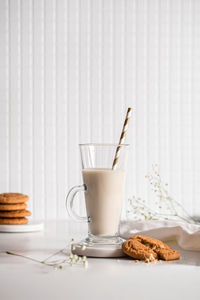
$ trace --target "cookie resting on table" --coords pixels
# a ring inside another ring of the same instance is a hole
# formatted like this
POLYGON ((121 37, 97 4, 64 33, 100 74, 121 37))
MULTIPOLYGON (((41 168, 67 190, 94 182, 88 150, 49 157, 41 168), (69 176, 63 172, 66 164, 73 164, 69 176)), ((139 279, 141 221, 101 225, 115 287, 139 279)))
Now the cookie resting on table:
POLYGON ((152 262, 156 260, 163 260, 167 261, 179 259, 180 257, 180 253, 172 249, 164 243, 162 241, 144 236, 140 235, 136 235, 131 237, 126 241, 122 244, 122 249, 125 254, 137 260, 144 260, 147 262, 152 262))

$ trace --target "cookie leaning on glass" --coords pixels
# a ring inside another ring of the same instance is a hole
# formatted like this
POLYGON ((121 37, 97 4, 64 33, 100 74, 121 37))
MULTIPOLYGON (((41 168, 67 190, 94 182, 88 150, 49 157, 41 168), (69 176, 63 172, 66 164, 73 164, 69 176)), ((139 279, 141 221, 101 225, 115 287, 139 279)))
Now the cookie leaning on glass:
POLYGON ((27 224, 29 220, 25 217, 31 215, 30 211, 26 210, 27 206, 26 202, 29 200, 29 196, 19 193, 3 193, 1 194, 0 195, 0 224, 3 225, 3 224, 8 225, 14 225, 27 224))
POLYGON ((152 262, 158 260, 164 260, 166 261, 179 259, 180 258, 180 254, 179 252, 172 249, 167 245, 161 241, 159 240, 140 235, 136 235, 131 237, 126 241, 122 244, 122 249, 125 254, 137 260, 143 260, 146 262, 152 262))

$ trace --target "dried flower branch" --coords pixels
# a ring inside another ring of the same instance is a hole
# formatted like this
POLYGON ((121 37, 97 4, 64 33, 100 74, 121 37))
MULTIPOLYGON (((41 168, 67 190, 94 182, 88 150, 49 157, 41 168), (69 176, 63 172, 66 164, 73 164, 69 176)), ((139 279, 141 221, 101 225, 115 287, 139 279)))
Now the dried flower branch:
POLYGON ((148 205, 146 201, 138 197, 133 196, 129 201, 129 208, 127 211, 127 216, 131 215, 136 220, 142 221, 143 220, 173 220, 185 222, 191 224, 199 224, 193 217, 189 215, 182 205, 171 197, 168 190, 168 183, 163 182, 160 175, 158 165, 153 163, 152 168, 152 173, 145 176, 148 180, 151 186, 153 192, 155 193, 156 197, 155 201, 152 206, 148 205))
MULTIPOLYGON (((79 256, 75 254, 70 253, 68 256, 67 252, 67 247, 64 248, 56 252, 49 256, 44 260, 41 261, 37 259, 10 251, 1 251, 0 253, 4 253, 10 255, 17 256, 26 259, 42 264, 46 266, 53 267, 54 270, 62 269, 67 265, 71 266, 76 265, 81 265, 85 267, 89 266, 88 265, 87 257, 85 256, 79 256), (61 255, 61 254, 65 256, 65 258, 55 259, 54 260, 51 258, 55 258, 56 255, 61 255)), ((71 240, 74 241, 74 239, 71 240)))

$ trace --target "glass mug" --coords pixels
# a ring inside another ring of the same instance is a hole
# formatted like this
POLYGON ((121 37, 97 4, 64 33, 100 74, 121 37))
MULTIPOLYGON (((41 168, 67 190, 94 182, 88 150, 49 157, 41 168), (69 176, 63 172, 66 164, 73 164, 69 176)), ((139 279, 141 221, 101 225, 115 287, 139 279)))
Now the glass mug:
POLYGON ((122 242, 122 240, 119 236, 119 227, 124 193, 126 169, 127 160, 129 145, 123 144, 120 148, 120 153, 118 161, 114 169, 112 169, 112 165, 118 144, 79 144, 80 149, 82 168, 83 185, 77 186, 71 188, 66 198, 66 207, 70 216, 77 221, 88 222, 88 236, 85 241, 86 245, 101 244, 118 244, 122 242), (80 217, 73 209, 73 202, 76 195, 79 191, 83 191, 85 195, 85 200, 87 217, 80 217))

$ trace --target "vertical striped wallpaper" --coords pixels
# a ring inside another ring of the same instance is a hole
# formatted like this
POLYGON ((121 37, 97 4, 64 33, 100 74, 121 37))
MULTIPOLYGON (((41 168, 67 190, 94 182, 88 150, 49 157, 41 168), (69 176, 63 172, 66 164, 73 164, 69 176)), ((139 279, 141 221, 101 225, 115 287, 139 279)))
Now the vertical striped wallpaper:
MULTIPOLYGON (((131 143, 126 192, 126 199, 133 194, 149 199, 154 199, 144 177, 154 161, 159 163, 162 176, 169 182, 169 189, 176 199, 183 203, 190 213, 200 214, 200 1, 195 0, 37 0, 0 0, 0 192, 12 191, 28 193, 31 197, 29 207, 32 211, 34 219, 66 218, 65 205, 65 196, 68 188, 81 182, 78 142, 117 142, 127 107, 132 106, 134 110, 126 141, 131 143)), ((82 197, 79 204, 77 200, 76 208, 83 214, 84 204, 82 197)))

